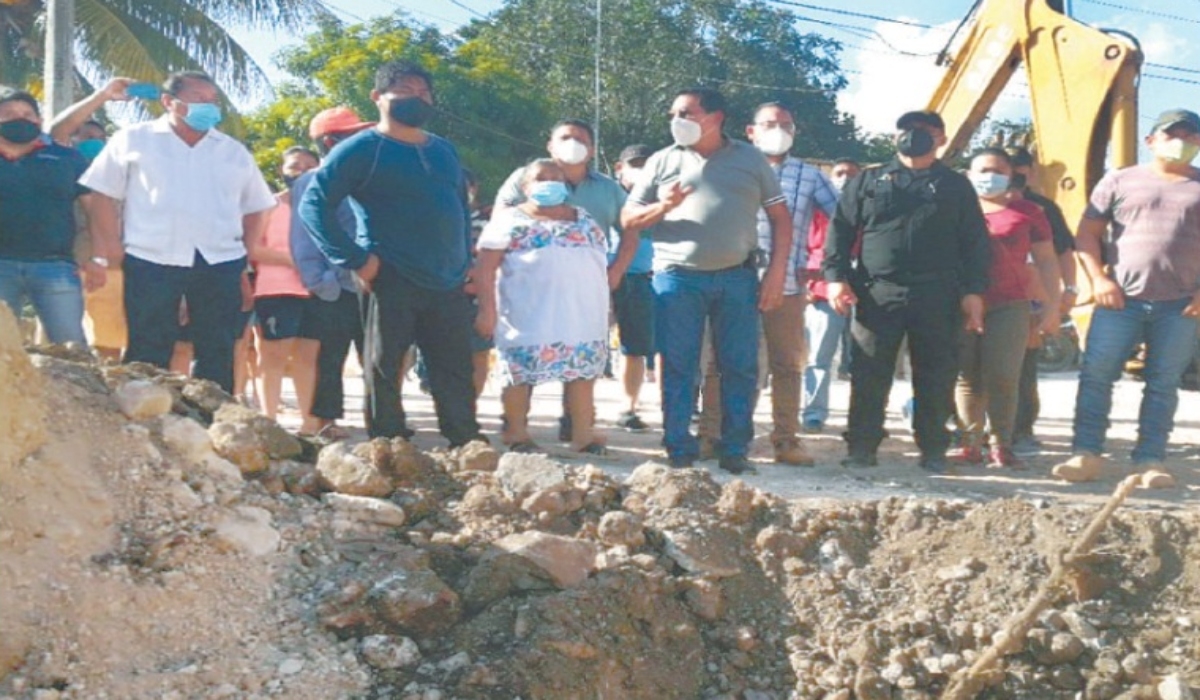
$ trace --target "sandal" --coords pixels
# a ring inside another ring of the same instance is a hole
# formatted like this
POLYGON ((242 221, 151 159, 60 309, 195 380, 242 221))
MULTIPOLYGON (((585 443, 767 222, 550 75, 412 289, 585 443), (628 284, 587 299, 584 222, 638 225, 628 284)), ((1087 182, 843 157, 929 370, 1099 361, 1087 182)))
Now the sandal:
POLYGON ((544 450, 535 442, 531 440, 526 440, 513 443, 508 446, 508 451, 513 453, 524 454, 535 454, 544 453, 544 450))
POLYGON ((350 434, 347 429, 337 424, 332 423, 327 425, 315 434, 315 438, 321 440, 331 442, 341 441, 349 438, 350 434))
POLYGON ((610 453, 604 444, 597 442, 592 442, 578 450, 579 453, 592 455, 595 456, 606 456, 610 453))

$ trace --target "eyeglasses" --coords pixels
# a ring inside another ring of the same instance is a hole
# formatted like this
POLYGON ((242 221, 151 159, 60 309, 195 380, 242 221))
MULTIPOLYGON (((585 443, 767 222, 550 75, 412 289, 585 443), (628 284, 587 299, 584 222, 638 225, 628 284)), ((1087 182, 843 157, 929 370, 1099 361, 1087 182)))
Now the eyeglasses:
POLYGON ((770 130, 778 128, 786 132, 793 134, 796 132, 796 125, 791 122, 764 121, 760 122, 755 122, 754 125, 759 128, 766 130, 770 130))

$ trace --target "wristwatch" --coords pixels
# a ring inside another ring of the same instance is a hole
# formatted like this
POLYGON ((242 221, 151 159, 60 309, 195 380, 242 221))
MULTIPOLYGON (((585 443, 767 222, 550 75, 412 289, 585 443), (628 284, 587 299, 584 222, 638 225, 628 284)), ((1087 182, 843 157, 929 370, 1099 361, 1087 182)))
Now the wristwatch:
POLYGON ((1078 295, 1079 291, 1078 287, 1074 285, 1064 285, 1063 289, 1064 293, 1074 295, 1078 295))
POLYGON ((89 260, 93 263, 101 267, 106 269, 110 267, 109 258, 102 256, 94 256, 89 260))

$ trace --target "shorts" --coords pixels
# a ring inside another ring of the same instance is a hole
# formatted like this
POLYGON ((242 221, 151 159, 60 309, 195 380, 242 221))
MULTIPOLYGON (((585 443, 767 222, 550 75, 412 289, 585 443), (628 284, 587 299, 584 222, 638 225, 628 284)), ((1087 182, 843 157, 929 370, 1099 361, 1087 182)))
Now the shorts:
POLYGON ((619 287, 613 294, 613 307, 618 327, 622 354, 626 356, 647 357, 655 354, 654 319, 654 296, 650 273, 644 274, 627 274, 619 287))
MULTIPOLYGON (((239 311, 236 333, 237 340, 242 340, 247 328, 253 324, 255 320, 255 311, 252 309, 247 311, 239 311)), ((191 328, 190 322, 178 327, 176 343, 192 343, 191 328)))
POLYGON ((320 329, 316 317, 315 300, 311 297, 285 296, 265 296, 255 298, 254 312, 262 333, 262 339, 266 341, 284 340, 296 338, 313 339, 320 339, 320 329))

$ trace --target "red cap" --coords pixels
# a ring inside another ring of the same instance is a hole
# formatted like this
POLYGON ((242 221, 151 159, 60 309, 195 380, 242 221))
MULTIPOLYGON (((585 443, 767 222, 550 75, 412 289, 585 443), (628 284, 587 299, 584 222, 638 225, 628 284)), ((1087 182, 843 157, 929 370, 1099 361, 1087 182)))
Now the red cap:
POLYGON ((374 122, 364 122, 351 108, 344 106, 336 106, 322 111, 313 117, 310 123, 309 130, 310 137, 315 140, 323 136, 331 134, 355 132, 374 125, 374 122))

